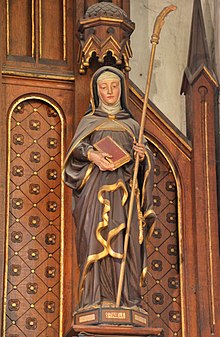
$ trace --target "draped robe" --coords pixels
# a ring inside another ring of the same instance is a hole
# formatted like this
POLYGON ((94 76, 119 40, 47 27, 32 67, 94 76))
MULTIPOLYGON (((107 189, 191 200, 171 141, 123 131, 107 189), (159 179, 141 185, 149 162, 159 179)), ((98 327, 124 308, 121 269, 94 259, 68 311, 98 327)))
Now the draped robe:
MULTIPOLYGON (((123 252, 129 202, 131 191, 131 183, 134 166, 134 160, 133 142, 138 140, 139 128, 138 124, 126 109, 122 110, 113 117, 97 109, 91 113, 83 117, 78 127, 67 155, 64 167, 64 182, 73 189, 74 207, 73 213, 76 225, 76 243, 78 263, 80 271, 79 294, 79 309, 102 305, 110 306, 115 304, 116 300, 121 261, 123 252), (131 155, 131 161, 113 171, 102 171, 93 163, 89 161, 87 154, 94 144, 106 136, 110 136, 131 155)), ((146 276, 146 265, 147 261, 146 250, 147 237, 152 232, 155 214, 152 208, 153 170, 153 156, 147 145, 147 141, 143 137, 143 142, 145 146, 145 159, 140 163, 138 175, 138 184, 133 208, 131 226, 121 301, 121 306, 132 307, 140 307, 141 298, 140 287, 146 276)))

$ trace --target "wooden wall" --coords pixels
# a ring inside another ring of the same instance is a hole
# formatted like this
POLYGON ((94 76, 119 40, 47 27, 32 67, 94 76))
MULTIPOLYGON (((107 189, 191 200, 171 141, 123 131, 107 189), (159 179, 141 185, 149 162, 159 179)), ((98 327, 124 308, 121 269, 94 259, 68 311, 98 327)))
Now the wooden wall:
POLYGON ((73 134, 74 124, 74 70, 75 2, 68 0, 50 1, 9 0, 1 3, 2 23, 1 66, 1 90, 3 102, 1 111, 2 117, 1 148, 2 162, 1 191, 3 208, 1 208, 1 269, 5 265, 5 290, 4 294, 6 303, 3 309, 4 320, 1 329, 7 328, 7 336, 16 335, 22 328, 28 334, 38 331, 44 335, 49 334, 57 337, 62 330, 62 318, 70 324, 72 308, 72 253, 73 249, 72 238, 72 226, 71 207, 67 207, 66 218, 63 217, 64 193, 66 193, 65 205, 71 205, 71 194, 68 190, 64 192, 60 174, 64 154, 73 134), (42 183, 49 171, 57 179, 49 180, 46 185, 42 183), (65 307, 61 301, 65 297, 65 307), (52 208, 46 210, 45 205, 52 208), (64 232, 64 226, 69 228, 64 232))
MULTIPOLYGON (((94 0, 75 1, 71 0, 7 0, 0 3, 0 106, 1 122, 0 198, 2 205, 0 212, 0 290, 1 300, 0 335, 10 337, 38 335, 56 337, 69 329, 76 302, 77 278, 78 273, 74 242, 75 236, 71 210, 71 191, 63 186, 61 179, 62 161, 77 124, 89 104, 89 81, 94 70, 89 68, 85 76, 79 75, 77 59, 79 45, 77 29, 79 20, 89 6, 98 2, 94 0)), ((189 124, 191 128, 192 142, 184 137, 153 104, 149 106, 145 131, 156 157, 157 164, 154 198, 159 221, 149 248, 151 271, 148 289, 144 289, 143 302, 150 307, 151 325, 163 327, 167 337, 202 337, 218 336, 219 322, 219 264, 216 213, 216 203, 207 198, 207 185, 211 188, 212 195, 215 195, 215 183, 208 172, 214 177, 215 159, 213 102, 215 98, 213 80, 203 71, 198 76, 199 86, 209 88, 205 106, 201 100, 196 85, 188 91, 187 105, 192 118, 189 124), (208 107, 209 125, 204 123, 204 106, 208 107), (198 121, 201 127, 194 132, 198 121), (209 152, 202 151, 205 145, 209 152), (162 268, 167 268, 167 273, 163 273, 162 268), (203 188, 198 192, 198 186, 203 188), (163 204, 166 209, 163 213, 163 204)), ((130 89, 130 104, 135 117, 140 120, 143 96, 132 83, 130 89)), ((113 2, 129 13, 129 0, 114 0, 113 2)))

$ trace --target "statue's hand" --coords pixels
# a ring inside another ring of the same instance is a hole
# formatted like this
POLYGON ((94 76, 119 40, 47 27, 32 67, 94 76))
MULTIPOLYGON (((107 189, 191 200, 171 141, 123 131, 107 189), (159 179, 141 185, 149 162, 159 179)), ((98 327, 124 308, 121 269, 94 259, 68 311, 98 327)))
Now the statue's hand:
POLYGON ((140 162, 141 161, 143 161, 145 156, 145 148, 144 144, 140 143, 138 143, 134 141, 134 143, 133 148, 135 152, 135 156, 136 158, 136 153, 140 154, 139 155, 140 162))
POLYGON ((107 153, 103 152, 96 151, 94 150, 90 150, 88 154, 88 159, 93 162, 98 166, 101 171, 108 171, 106 170, 112 171, 115 169, 114 164, 109 162, 107 159, 109 158, 109 159, 113 157, 107 153))

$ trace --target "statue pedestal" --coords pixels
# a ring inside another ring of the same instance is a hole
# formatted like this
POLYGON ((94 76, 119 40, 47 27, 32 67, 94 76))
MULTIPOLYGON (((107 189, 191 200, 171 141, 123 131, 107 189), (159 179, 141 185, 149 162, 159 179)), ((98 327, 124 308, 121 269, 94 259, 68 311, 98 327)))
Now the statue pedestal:
POLYGON ((117 308, 105 307, 98 307, 92 309, 79 311, 74 314, 74 319, 73 323, 76 325, 98 325, 102 324, 113 325, 122 325, 126 326, 127 325, 135 327, 144 327, 148 326, 148 313, 143 310, 142 311, 137 309, 127 308, 121 307, 117 308))
POLYGON ((107 337, 116 336, 120 337, 125 336, 131 337, 138 336, 147 337, 159 336, 162 332, 162 328, 148 328, 148 314, 144 310, 140 310, 131 308, 118 307, 120 308, 106 307, 91 308, 93 309, 79 311, 74 314, 73 324, 71 328, 64 337, 74 337, 72 336, 84 337, 88 336, 95 337, 107 337))
POLYGON ((162 328, 137 327, 131 327, 119 325, 118 326, 108 325, 100 325, 96 326, 88 325, 73 325, 71 328, 64 337, 75 337, 73 336, 84 337, 88 336, 94 337, 98 336, 99 337, 120 337, 124 336, 133 337, 137 336, 148 337, 160 336, 162 332, 162 328))

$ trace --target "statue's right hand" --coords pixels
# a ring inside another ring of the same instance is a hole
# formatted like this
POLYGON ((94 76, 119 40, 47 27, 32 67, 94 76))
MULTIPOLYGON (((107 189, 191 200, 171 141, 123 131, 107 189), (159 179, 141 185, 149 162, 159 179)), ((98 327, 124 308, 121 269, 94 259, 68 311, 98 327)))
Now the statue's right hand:
POLYGON ((108 159, 112 158, 112 156, 107 153, 103 152, 96 151, 94 150, 90 150, 88 156, 89 160, 93 162, 98 166, 101 171, 108 171, 106 170, 112 171, 115 169, 114 164, 109 162, 108 159))

